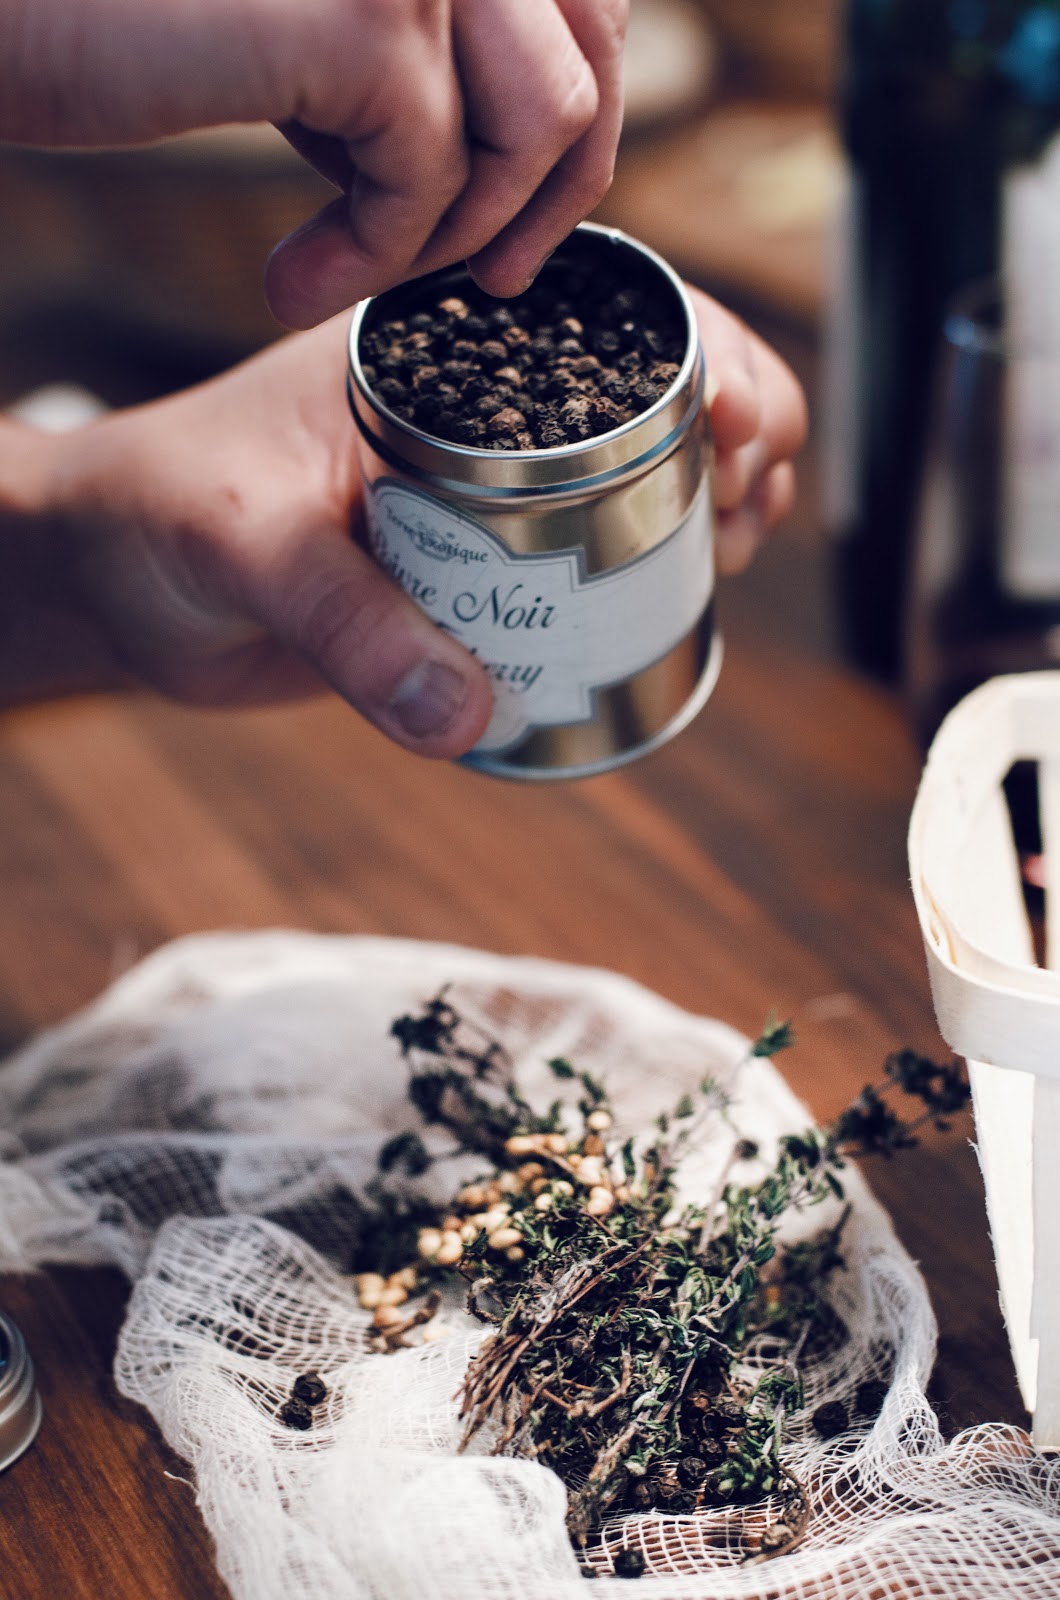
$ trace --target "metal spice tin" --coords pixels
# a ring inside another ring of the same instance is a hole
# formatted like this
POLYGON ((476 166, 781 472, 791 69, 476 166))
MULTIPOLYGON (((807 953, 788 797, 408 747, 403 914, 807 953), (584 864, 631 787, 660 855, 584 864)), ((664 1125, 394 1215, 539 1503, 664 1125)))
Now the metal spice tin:
POLYGON ((28 1448, 36 1436, 42 1420, 42 1405, 35 1386, 33 1366, 20 1333, 12 1322, 0 1313, 0 1471, 13 1464, 28 1448))
POLYGON ((582 777, 606 772, 653 750, 682 730, 705 703, 717 678, 722 650, 714 626, 713 529, 708 474, 710 446, 704 399, 705 367, 692 306, 678 277, 658 255, 617 231, 585 223, 573 233, 537 281, 546 286, 565 269, 647 284, 680 322, 685 350, 672 385, 650 408, 605 435, 550 448, 497 451, 444 442, 395 415, 374 392, 361 365, 361 335, 408 304, 459 293, 467 273, 453 268, 362 303, 354 315, 349 342, 349 397, 359 429, 370 547, 377 560, 431 616, 481 659, 492 679, 495 711, 484 736, 463 761, 490 774, 519 779, 582 777))

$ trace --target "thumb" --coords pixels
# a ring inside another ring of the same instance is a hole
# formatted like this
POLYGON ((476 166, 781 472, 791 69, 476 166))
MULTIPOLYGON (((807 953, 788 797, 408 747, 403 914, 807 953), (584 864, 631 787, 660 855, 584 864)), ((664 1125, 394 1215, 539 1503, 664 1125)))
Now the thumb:
POLYGON ((430 620, 363 550, 333 530, 315 530, 266 552, 259 548, 242 574, 248 608, 272 635, 295 649, 342 696, 383 733, 419 755, 452 759, 468 751, 483 733, 493 708, 486 671, 458 642, 430 620))

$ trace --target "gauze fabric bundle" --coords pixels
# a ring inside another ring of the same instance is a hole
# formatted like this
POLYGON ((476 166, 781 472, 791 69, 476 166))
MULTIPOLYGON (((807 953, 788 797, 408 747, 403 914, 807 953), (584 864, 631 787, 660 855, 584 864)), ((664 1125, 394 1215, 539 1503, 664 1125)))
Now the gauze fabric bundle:
MULTIPOLYGON (((756 1139, 767 1161, 780 1135, 810 1120, 770 1063, 747 1059, 747 1042, 721 1023, 694 1017, 612 973, 402 941, 269 933, 195 936, 157 951, 79 1016, 37 1038, 0 1067, 0 1267, 9 1272, 52 1262, 117 1263, 135 1283, 115 1360, 120 1390, 148 1407, 167 1439, 193 1467, 196 1499, 215 1538, 219 1570, 237 1600, 572 1600, 586 1585, 564 1530, 565 1491, 556 1476, 536 1462, 457 1453, 459 1381, 482 1331, 458 1309, 447 1309, 448 1338, 386 1356, 371 1353, 347 1269, 382 1142, 416 1123, 390 1022, 448 985, 451 1003, 506 1044, 527 1098, 549 1100, 557 1087, 545 1063, 562 1054, 606 1081, 621 1133, 636 1131, 711 1073, 733 1091, 732 1116, 683 1162, 681 1184, 689 1199, 708 1193, 735 1137, 756 1139), (276 1414, 297 1373, 319 1371, 329 1391, 308 1433, 286 1428, 276 1414)), ((789 1423, 784 1461, 807 1487, 815 1508, 805 1541, 787 1557, 747 1566, 768 1507, 615 1518, 586 1552, 600 1600, 630 1592, 610 1567, 623 1544, 643 1551, 648 1569, 636 1592, 646 1600, 882 1600, 882 1596, 1046 1600, 1060 1592, 1060 1471, 1029 1450, 1024 1435, 1003 1426, 974 1428, 946 1444, 924 1394, 934 1355, 935 1326, 923 1283, 858 1174, 850 1172, 843 1260, 829 1294, 850 1335, 804 1371, 806 1409, 789 1423), (889 1385, 882 1411, 835 1441, 820 1440, 808 1418, 824 1400, 852 1400, 860 1383, 875 1376, 889 1385)), ((441 1160, 421 1181, 444 1199, 468 1169, 463 1161, 441 1160)), ((834 1221, 837 1212, 818 1207, 799 1223, 808 1232, 834 1221)))

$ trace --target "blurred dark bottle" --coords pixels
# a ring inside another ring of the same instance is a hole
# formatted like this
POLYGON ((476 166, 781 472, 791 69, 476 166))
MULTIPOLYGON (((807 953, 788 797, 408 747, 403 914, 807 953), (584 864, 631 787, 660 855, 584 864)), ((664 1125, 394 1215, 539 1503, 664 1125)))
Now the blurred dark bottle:
MULTIPOLYGON (((851 167, 851 189, 829 312, 829 520, 835 534, 840 623, 848 655, 857 665, 883 679, 896 681, 902 672, 902 637, 925 449, 945 310, 959 289, 1034 257, 1034 275, 1060 297, 1060 227, 1035 226, 1035 204, 1024 203, 1026 188, 1047 191, 1050 147, 1060 123, 1060 0, 848 0, 841 119, 851 167)), ((1050 191, 1059 208, 1057 183, 1050 191)))
POLYGON ((1060 665, 1060 144, 1045 168, 1029 173, 1024 188, 1016 182, 1007 199, 1007 234, 1017 222, 1027 247, 1011 262, 1007 278, 986 280, 959 294, 944 322, 940 364, 927 436, 922 488, 914 529, 905 617, 903 676, 907 703, 922 744, 928 744, 943 716, 968 692, 996 674, 1028 671, 1060 665), (1039 275, 1051 259, 1054 267, 1048 280, 1039 275))

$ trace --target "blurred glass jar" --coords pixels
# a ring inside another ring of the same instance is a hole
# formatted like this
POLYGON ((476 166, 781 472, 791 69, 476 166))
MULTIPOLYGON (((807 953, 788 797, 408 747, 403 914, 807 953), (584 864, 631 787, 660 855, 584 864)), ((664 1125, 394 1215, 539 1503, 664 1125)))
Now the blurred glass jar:
POLYGON ((33 1365, 18 1327, 0 1312, 0 1473, 12 1465, 30 1447, 42 1422, 42 1406, 35 1384, 33 1365))
POLYGON ((916 526, 905 632, 905 682, 916 730, 926 745, 946 712, 971 689, 994 675, 1056 666, 1060 661, 1060 320, 1034 299, 990 279, 962 293, 946 317, 935 410, 927 442, 925 475, 916 526))

